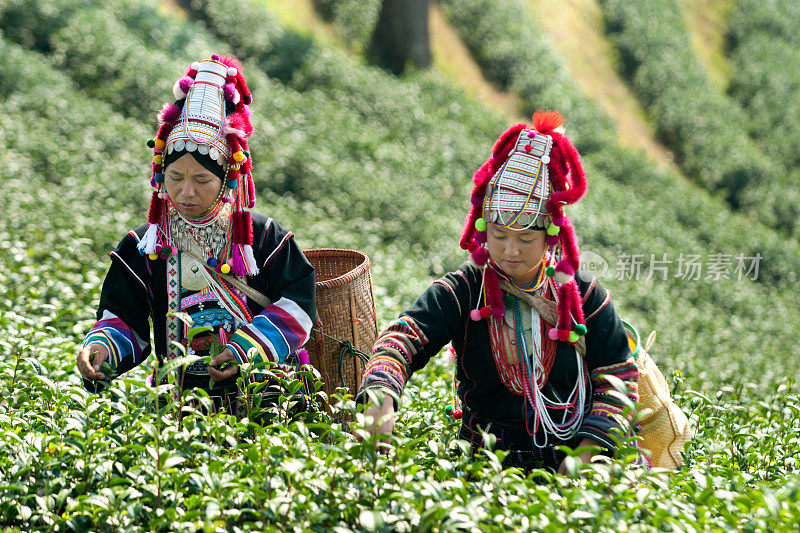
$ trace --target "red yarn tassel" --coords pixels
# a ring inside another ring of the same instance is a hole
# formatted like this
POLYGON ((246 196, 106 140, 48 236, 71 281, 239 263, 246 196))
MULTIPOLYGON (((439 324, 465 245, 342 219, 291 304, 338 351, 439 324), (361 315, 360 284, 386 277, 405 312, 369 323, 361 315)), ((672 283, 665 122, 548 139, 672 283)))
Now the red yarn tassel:
POLYGON ((580 266, 580 253, 577 241, 577 236, 569 218, 565 216, 559 234, 561 241, 565 259, 567 259, 574 270, 577 270, 580 266))
POLYGON ((485 277, 484 281, 487 299, 487 301, 491 309, 492 315, 496 318, 502 318, 505 313, 505 306, 503 298, 503 292, 499 285, 499 280, 497 275, 491 267, 487 267, 485 271, 485 277))
POLYGON ((246 205, 248 209, 252 209, 255 205, 255 191, 254 182, 250 173, 248 173, 246 182, 247 188, 247 196, 248 196, 246 205))
POLYGON ((228 144, 231 152, 231 156, 229 158, 229 164, 238 164, 233 157, 236 152, 240 151, 240 146, 239 137, 235 134, 229 134, 227 137, 228 144))
POLYGON ((252 96, 249 89, 247 85, 244 77, 240 69, 237 69, 237 76, 236 76, 242 103, 249 106, 252 102, 252 96))
POLYGON ((569 330, 570 311, 571 305, 569 299, 570 292, 568 288, 570 284, 562 284, 558 290, 559 297, 558 306, 558 320, 557 329, 560 331, 569 330))
POLYGON ((234 211, 232 215, 233 232, 232 239, 233 243, 237 245, 253 245, 253 240, 252 233, 253 233, 251 213, 247 211, 234 211))
POLYGON ((551 195, 550 201, 556 204, 572 204, 579 200, 586 192, 586 178, 584 170, 580 161, 580 157, 577 151, 567 137, 554 131, 551 135, 554 141, 562 152, 565 159, 569 165, 569 176, 570 186, 568 189, 563 186, 551 195))
POLYGON ((164 200, 158 196, 158 191, 152 191, 151 199, 148 214, 148 222, 151 224, 161 224, 162 216, 164 208, 164 200))
POLYGON ((576 281, 573 281, 568 284, 570 293, 571 307, 572 314, 571 319, 577 324, 585 324, 585 319, 582 307, 582 300, 578 286, 576 281))

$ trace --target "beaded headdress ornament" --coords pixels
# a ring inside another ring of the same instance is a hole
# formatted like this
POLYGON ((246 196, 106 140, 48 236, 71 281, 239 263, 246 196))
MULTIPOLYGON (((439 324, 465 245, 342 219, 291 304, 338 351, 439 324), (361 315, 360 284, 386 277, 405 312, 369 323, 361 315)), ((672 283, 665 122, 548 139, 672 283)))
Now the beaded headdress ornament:
POLYGON ((247 140, 253 129, 249 118, 252 99, 239 63, 234 57, 221 57, 215 54, 208 59, 192 63, 182 77, 176 81, 172 90, 177 102, 165 104, 159 114, 159 128, 155 138, 148 140, 148 146, 155 150, 152 164, 151 185, 155 190, 152 195, 148 217, 148 229, 138 245, 140 253, 149 255, 150 259, 165 258, 176 254, 177 250, 169 235, 167 214, 172 205, 164 187, 164 157, 176 158, 172 155, 177 152, 196 153, 217 163, 222 167, 223 185, 219 202, 233 204, 222 262, 211 256, 206 262, 218 272, 239 275, 255 275, 258 270, 253 254, 252 220, 248 210, 255 205, 255 192, 252 177, 252 165, 247 140))
POLYGON ((533 128, 523 123, 513 126, 500 136, 493 147, 492 154, 473 176, 474 187, 471 196, 471 206, 460 242, 462 249, 469 250, 474 262, 484 269, 484 286, 486 306, 472 312, 472 319, 501 318, 505 313, 504 296, 486 246, 487 217, 494 225, 520 230, 530 228, 547 230, 546 242, 551 252, 547 256, 546 275, 554 278, 558 288, 558 325, 549 331, 549 337, 574 344, 586 331, 579 290, 574 278, 580 263, 577 238, 570 220, 563 210, 564 206, 577 202, 586 193, 586 179, 577 150, 563 133, 564 118, 559 114, 551 111, 537 111, 533 116, 533 128))

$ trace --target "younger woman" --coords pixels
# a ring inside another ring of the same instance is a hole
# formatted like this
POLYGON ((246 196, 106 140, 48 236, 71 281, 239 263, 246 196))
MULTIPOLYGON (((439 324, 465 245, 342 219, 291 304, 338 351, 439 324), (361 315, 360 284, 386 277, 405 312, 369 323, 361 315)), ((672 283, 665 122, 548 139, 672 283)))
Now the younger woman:
MULTIPOLYGON (((587 182, 577 152, 563 132, 561 115, 551 112, 536 112, 532 127, 518 123, 499 137, 488 160, 476 171, 470 209, 460 246, 471 251, 472 261, 432 284, 411 307, 404 311, 377 339, 361 385, 360 399, 368 389, 379 389, 400 397, 409 378, 450 342, 456 353, 457 405, 452 414, 462 419, 459 437, 478 447, 483 446, 482 429, 497 436, 497 448, 510 451, 508 464, 526 467, 548 467, 564 473, 564 454, 555 447, 599 446, 609 455, 616 449, 615 433, 628 434, 631 425, 623 401, 606 376, 611 375, 623 381, 629 401, 637 401, 637 368, 629 349, 626 333, 607 292, 595 279, 579 271, 579 253, 574 228, 562 209, 584 196, 587 182)), ((376 420, 394 412, 397 406, 388 394, 381 405, 372 404, 366 413, 376 420)), ((389 433, 392 422, 368 428, 373 433, 389 433)), ((590 451, 579 456, 585 462, 591 459, 590 451)))

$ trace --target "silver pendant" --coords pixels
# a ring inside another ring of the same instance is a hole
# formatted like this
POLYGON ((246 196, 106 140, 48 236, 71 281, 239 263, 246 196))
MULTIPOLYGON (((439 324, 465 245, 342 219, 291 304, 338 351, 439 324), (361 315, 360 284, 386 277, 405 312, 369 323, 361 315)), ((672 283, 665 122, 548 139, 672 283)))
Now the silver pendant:
POLYGON ((195 291, 199 291, 207 287, 208 283, 205 277, 201 271, 203 267, 197 260, 185 253, 181 253, 181 284, 183 288, 195 291))

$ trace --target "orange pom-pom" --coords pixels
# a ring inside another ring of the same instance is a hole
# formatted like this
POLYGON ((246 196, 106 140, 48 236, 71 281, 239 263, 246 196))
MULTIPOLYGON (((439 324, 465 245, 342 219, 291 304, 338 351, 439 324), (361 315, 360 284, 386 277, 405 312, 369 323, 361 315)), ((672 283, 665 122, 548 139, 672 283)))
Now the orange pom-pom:
POLYGON ((535 111, 532 117, 533 127, 541 133, 548 133, 565 124, 565 120, 561 114, 556 111, 548 110, 540 110, 535 111))

